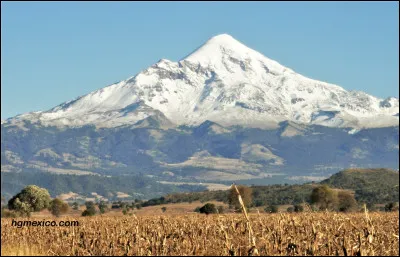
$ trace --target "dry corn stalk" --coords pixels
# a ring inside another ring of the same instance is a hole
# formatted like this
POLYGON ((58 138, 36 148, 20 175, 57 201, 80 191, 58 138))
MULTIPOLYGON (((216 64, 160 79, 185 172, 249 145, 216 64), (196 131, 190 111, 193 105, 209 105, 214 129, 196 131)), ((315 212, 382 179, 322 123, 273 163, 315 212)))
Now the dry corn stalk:
POLYGON ((243 211, 243 213, 246 219, 249 230, 249 236, 251 240, 251 244, 252 246, 250 250, 249 251, 249 255, 258 255, 258 251, 256 247, 255 238, 251 224, 247 211, 241 196, 239 191, 235 184, 233 185, 238 195, 238 199, 240 204, 243 211))

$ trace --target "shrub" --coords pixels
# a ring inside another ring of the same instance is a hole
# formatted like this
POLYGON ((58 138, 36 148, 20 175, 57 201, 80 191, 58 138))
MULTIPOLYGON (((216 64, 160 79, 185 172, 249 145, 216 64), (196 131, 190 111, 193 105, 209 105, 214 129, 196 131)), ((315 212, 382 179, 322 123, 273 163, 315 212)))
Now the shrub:
POLYGON ((399 210, 399 204, 394 202, 392 202, 385 205, 385 210, 386 212, 397 211, 399 210))
POLYGON ((291 213, 294 212, 294 207, 291 206, 287 208, 287 212, 291 213))
POLYGON ((95 215, 97 211, 96 212, 95 204, 91 201, 85 203, 86 207, 86 210, 82 212, 82 216, 93 216, 95 215))
POLYGON ((320 210, 326 210, 324 209, 333 210, 337 209, 338 201, 337 193, 326 185, 322 185, 315 188, 313 190, 311 194, 311 203, 317 205, 320 210))
POLYGON ((357 203, 353 195, 353 194, 350 193, 345 191, 339 191, 338 194, 338 210, 342 212, 346 212, 353 211, 357 209, 357 203))
POLYGON ((264 210, 266 211, 264 212, 273 213, 277 213, 278 211, 278 207, 275 205, 271 205, 267 206, 264 210))
POLYGON ((201 207, 199 211, 201 212, 199 213, 204 213, 208 215, 209 214, 217 213, 217 210, 214 204, 210 203, 205 204, 203 207, 201 207))
POLYGON ((294 212, 303 212, 304 211, 304 207, 302 205, 298 204, 294 206, 294 212))
POLYGON ((14 218, 18 217, 18 215, 15 211, 7 210, 9 209, 2 208, 1 211, 1 217, 4 218, 2 217, 6 218, 11 217, 9 218, 14 218))
POLYGON ((54 216, 59 217, 60 215, 60 214, 68 212, 69 208, 69 205, 60 199, 56 198, 50 202, 49 210, 54 216))

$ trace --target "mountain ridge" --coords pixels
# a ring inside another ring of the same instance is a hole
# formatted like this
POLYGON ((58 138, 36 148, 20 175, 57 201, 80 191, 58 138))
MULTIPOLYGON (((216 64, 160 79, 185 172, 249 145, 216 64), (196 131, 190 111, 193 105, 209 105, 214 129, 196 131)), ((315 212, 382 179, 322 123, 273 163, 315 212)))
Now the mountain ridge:
POLYGON ((213 121, 226 127, 239 126, 269 129, 278 128, 281 121, 289 121, 303 124, 335 127, 370 128, 398 125, 398 98, 390 97, 383 100, 359 91, 347 91, 339 86, 307 78, 251 49, 227 34, 222 34, 213 37, 186 57, 176 62, 163 59, 134 76, 59 105, 47 111, 26 113, 7 119, 4 124, 16 123, 26 120, 46 126, 50 125, 76 127, 92 124, 98 127, 114 127, 122 125, 131 125, 153 115, 157 111, 162 113, 173 125, 197 125, 207 120, 213 121), (136 110, 127 108, 140 103, 149 106, 147 110, 136 110))

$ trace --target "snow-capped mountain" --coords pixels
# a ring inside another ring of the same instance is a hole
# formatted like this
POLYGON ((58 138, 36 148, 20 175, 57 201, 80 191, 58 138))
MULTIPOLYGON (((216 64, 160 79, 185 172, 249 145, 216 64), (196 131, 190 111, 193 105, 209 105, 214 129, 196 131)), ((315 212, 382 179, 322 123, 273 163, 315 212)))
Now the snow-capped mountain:
POLYGON ((238 125, 246 127, 277 128, 279 123, 285 121, 334 127, 346 127, 361 128, 382 127, 399 125, 399 98, 380 99, 362 92, 347 91, 339 86, 307 78, 247 47, 229 35, 223 34, 211 38, 203 45, 183 59, 176 62, 163 59, 135 76, 98 90, 43 112, 35 112, 24 114, 8 119, 8 123, 16 123, 23 120, 28 120, 34 123, 39 122, 44 125, 75 126, 93 124, 99 127, 114 127, 134 124, 151 116, 161 117, 174 125, 198 125, 207 120, 215 122, 224 126, 238 125))
MULTIPOLYGON (((96 179, 95 175, 126 179, 130 175, 149 178, 157 185, 157 181, 182 183, 244 181, 256 184, 298 182, 322 179, 347 167, 382 167, 399 169, 399 100, 395 98, 380 99, 362 92, 347 91, 339 86, 306 78, 238 42, 229 35, 224 34, 212 38, 196 50, 178 62, 163 59, 135 76, 57 106, 47 111, 31 112, 2 121, 1 128, 1 175, 17 173, 18 179, 9 179, 5 185, 9 188, 19 188, 24 177, 29 184, 34 183, 30 173, 38 171, 64 175, 63 192, 68 193, 77 189, 69 182, 78 180, 75 175, 90 176, 91 181, 96 179)), ((160 191, 146 186, 147 194, 160 191)), ((132 188, 133 195, 137 194, 137 188, 132 188)))

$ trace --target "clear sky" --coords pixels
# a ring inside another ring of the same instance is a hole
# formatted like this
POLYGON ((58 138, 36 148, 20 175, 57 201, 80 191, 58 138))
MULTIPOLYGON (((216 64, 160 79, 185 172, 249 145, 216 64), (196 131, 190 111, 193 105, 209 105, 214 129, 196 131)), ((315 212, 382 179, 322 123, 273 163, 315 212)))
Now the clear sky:
POLYGON ((213 36, 223 33, 227 33, 251 48, 307 77, 339 85, 348 90, 360 90, 382 98, 399 95, 399 3, 394 2, 206 2, 1 2, 1 119, 31 111, 47 110, 59 104, 134 75, 163 58, 176 61, 182 58, 213 36))

